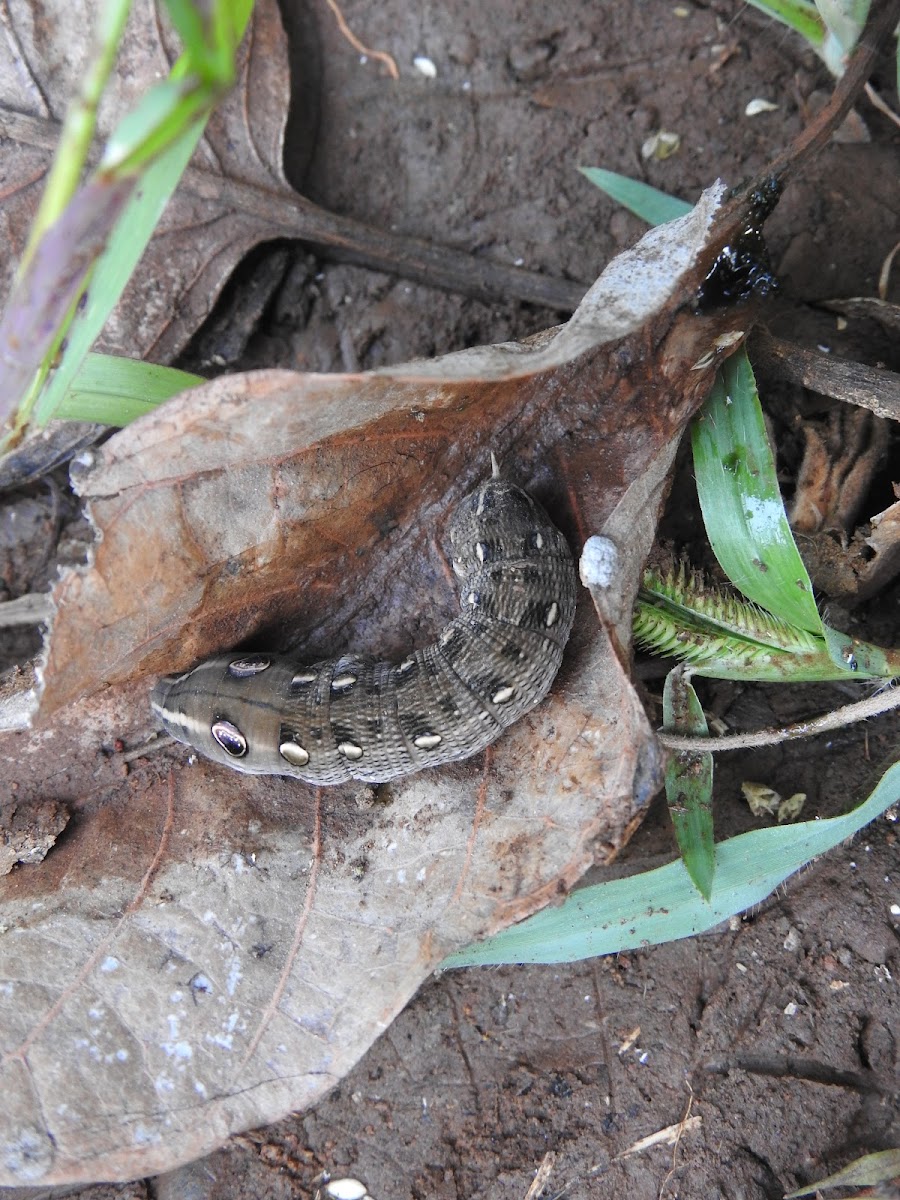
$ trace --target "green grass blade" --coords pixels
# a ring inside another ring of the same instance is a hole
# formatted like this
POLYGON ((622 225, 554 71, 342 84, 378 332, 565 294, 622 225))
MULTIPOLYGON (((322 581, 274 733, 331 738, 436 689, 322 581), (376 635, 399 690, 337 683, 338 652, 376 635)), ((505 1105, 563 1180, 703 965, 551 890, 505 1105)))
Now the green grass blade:
POLYGON ((784 1200, 797 1200, 801 1197, 836 1187, 845 1188, 876 1188, 885 1184, 885 1190, 880 1193, 865 1193, 877 1200, 878 1194, 887 1199, 892 1193, 889 1186, 900 1177, 900 1147, 871 1153, 855 1160, 834 1174, 785 1195, 784 1200))
MULTIPOLYGON (((154 89, 134 124, 124 123, 112 137, 119 174, 139 173, 140 181, 91 272, 88 289, 69 325, 62 326, 57 342, 65 331, 65 349, 37 399, 33 420, 42 425, 52 418, 63 404, 87 354, 105 324, 133 272, 205 128, 206 119, 233 70, 234 53, 252 13, 252 0, 214 0, 211 20, 214 31, 227 30, 229 50, 228 74, 205 92, 191 81, 193 55, 185 52, 174 65, 170 79, 154 89), (160 126, 155 133, 147 115, 156 106, 160 126)), ((207 58, 221 53, 214 45, 207 58)))
POLYGON ((636 643, 643 649, 664 657, 673 657, 689 665, 693 674, 710 678, 773 682, 833 681, 846 678, 849 670, 858 678, 893 678, 900 674, 900 651, 883 649, 826 628, 822 638, 780 620, 756 605, 709 586, 697 571, 689 575, 683 570, 665 575, 647 570, 634 610, 633 630, 636 643))
POLYGON ((870 7, 870 0, 816 0, 816 7, 827 29, 843 56, 849 55, 855 47, 866 23, 870 7))
POLYGON ((114 426, 123 426, 180 392, 204 382, 201 377, 176 369, 131 359, 100 354, 88 354, 56 412, 58 418, 86 421, 114 426))
POLYGON ((35 422, 43 424, 54 416, 66 397, 86 355, 100 333, 151 237, 158 221, 186 166, 202 133, 203 125, 199 123, 186 131, 162 156, 142 172, 141 183, 135 190, 96 264, 84 299, 67 332, 67 345, 55 370, 40 395, 35 412, 35 422))
POLYGON ((851 671, 858 679, 875 678, 896 678, 900 673, 900 650, 883 648, 873 644, 864 642, 825 626, 825 640, 831 660, 845 671, 851 671))
POLYGON ((121 120, 107 142, 100 169, 114 177, 120 177, 137 172, 160 155, 188 128, 199 118, 205 119, 211 109, 209 91, 192 78, 177 80, 166 80, 150 89, 141 99, 137 106, 121 120))
POLYGON ((730 580, 747 597, 784 621, 821 636, 824 632, 810 580, 796 546, 785 513, 752 370, 743 349, 730 357, 721 368, 712 391, 691 429, 696 482, 706 530, 717 559, 730 580))
POLYGON ((598 884, 575 892, 559 907, 549 908, 493 937, 448 957, 440 968, 517 963, 551 963, 566 962, 694 936, 759 903, 795 871, 849 837, 900 800, 900 763, 890 767, 866 801, 850 812, 837 817, 753 831, 725 841, 716 847, 716 878, 709 903, 699 895, 681 861, 639 875, 598 884))
POLYGON ((85 279, 105 244, 105 232, 114 226, 134 192, 133 182, 125 180, 111 182, 93 179, 80 188, 59 218, 40 241, 23 275, 16 281, 0 321, 0 430, 20 430, 31 414, 31 406, 46 375, 47 364, 52 362, 66 319, 74 309, 85 279))
POLYGON ((210 7, 200 8, 194 0, 164 0, 169 16, 195 72, 207 82, 229 82, 234 66, 234 52, 244 33, 253 7, 253 0, 218 0, 210 7))
POLYGON ((786 25, 802 36, 817 50, 821 47, 825 36, 825 26, 816 6, 811 0, 747 0, 751 5, 776 20, 786 25))
POLYGON ((18 269, 23 271, 40 239, 57 220, 75 192, 86 164, 95 129, 99 102, 115 62, 119 45, 131 6, 131 0, 105 0, 100 6, 91 35, 92 43, 87 66, 78 94, 69 104, 52 164, 18 269))
MULTIPOLYGON (((711 753, 677 752, 670 756, 665 773, 665 788, 669 813, 684 864, 690 877, 700 893, 706 900, 710 900, 715 870, 715 854, 712 804, 713 778, 713 757, 711 753)), ((664 729, 668 732, 694 736, 708 736, 709 732, 703 709, 694 689, 682 670, 676 668, 667 675, 664 686, 663 701, 664 729)))
POLYGON ((582 166, 579 171, 591 182, 624 207, 652 226, 661 225, 686 214, 694 207, 685 201, 668 195, 644 183, 605 169, 582 166))

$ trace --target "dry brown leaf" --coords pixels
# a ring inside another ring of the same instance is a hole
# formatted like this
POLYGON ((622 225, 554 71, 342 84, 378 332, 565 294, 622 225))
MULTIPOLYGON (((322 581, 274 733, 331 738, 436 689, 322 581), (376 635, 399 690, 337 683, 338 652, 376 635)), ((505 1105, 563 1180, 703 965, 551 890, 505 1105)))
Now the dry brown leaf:
MULTIPOLYGON (((487 347, 361 375, 313 375, 272 370, 222 378, 180 397, 117 435, 98 452, 94 468, 76 473, 76 483, 100 532, 93 569, 66 573, 55 594, 59 609, 44 671, 43 714, 106 685, 183 668, 205 655, 255 637, 286 643, 285 626, 310 654, 330 654, 354 642, 386 654, 401 652, 434 617, 434 598, 442 572, 436 549, 445 516, 487 473, 493 451, 514 480, 559 503, 561 490, 568 494, 569 532, 584 536, 599 531, 631 487, 643 488, 649 468, 708 389, 718 360, 714 349, 723 330, 746 325, 746 312, 702 318, 680 311, 697 287, 714 252, 707 239, 722 189, 717 185, 683 221, 652 231, 606 270, 569 323, 524 345, 487 347)), ((631 555, 628 583, 634 582, 654 532, 638 524, 623 530, 622 555, 631 555)), ((720 344, 736 345, 730 332, 720 344)))
POLYGON ((627 674, 630 610, 679 433, 711 382, 718 344, 732 346, 747 312, 698 317, 688 302, 741 213, 721 217, 717 187, 687 219, 651 233, 605 272, 571 323, 525 344, 487 348, 353 378, 268 372, 223 379, 184 396, 110 440, 79 482, 101 533, 91 568, 59 583, 40 730, 3 738, 0 754, 20 807, 49 796, 73 812, 66 834, 39 868, 17 870, 0 884, 3 1058, 0 1064, 0 1183, 14 1185, 131 1177, 160 1171, 209 1151, 230 1134, 309 1105, 338 1081, 447 953, 564 895, 589 866, 612 856, 638 821, 660 775, 655 743, 627 674), (378 788, 348 787, 320 793, 283 779, 238 776, 207 763, 189 765, 183 747, 124 776, 115 740, 137 741, 149 731, 148 677, 249 637, 284 644, 291 629, 306 654, 335 653, 351 645, 385 656, 430 639, 452 602, 438 550, 445 516, 464 492, 486 475, 492 449, 513 477, 546 501, 576 544, 593 531, 609 537, 619 556, 609 607, 619 622, 601 630, 584 603, 552 696, 484 756, 378 788))

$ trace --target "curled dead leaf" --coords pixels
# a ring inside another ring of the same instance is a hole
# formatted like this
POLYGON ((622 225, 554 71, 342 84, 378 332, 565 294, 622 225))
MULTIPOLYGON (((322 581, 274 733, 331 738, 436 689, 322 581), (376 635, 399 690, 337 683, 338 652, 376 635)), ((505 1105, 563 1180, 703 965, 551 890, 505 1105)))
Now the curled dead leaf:
POLYGON ((655 527, 677 438, 712 377, 691 369, 703 350, 746 321, 746 313, 696 317, 687 304, 730 227, 716 228, 721 188, 679 224, 655 231, 607 270, 571 323, 525 344, 485 348, 370 375, 322 377, 271 371, 224 379, 185 395, 111 439, 78 478, 99 533, 91 566, 59 581, 39 729, 5 738, 6 772, 25 805, 47 787, 74 814, 65 838, 38 870, 17 870, 2 887, 4 1041, 0 1080, 11 1100, 0 1116, 1 1182, 15 1184, 127 1177, 159 1171, 209 1151, 229 1134, 310 1104, 342 1076, 450 950, 526 916, 565 893, 592 864, 612 857, 637 824, 660 778, 659 754, 627 671, 631 603, 655 527), (187 759, 182 748, 124 772, 115 745, 139 742, 151 729, 146 699, 154 675, 250 638, 332 655, 352 644, 381 655, 428 640, 452 601, 439 550, 444 514, 487 471, 490 450, 553 511, 574 544, 595 530, 617 547, 617 565, 603 629, 584 604, 550 700, 512 728, 488 755, 379 788, 347 787, 320 794, 281 778, 244 777, 187 759))

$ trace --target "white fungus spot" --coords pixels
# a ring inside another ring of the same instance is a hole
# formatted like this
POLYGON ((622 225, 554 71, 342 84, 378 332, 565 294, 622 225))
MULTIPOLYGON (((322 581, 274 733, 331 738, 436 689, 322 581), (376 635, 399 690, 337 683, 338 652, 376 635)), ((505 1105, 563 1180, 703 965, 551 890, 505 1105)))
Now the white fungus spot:
POLYGON ((582 583, 587 587, 610 587, 619 567, 619 553, 615 544, 608 538, 594 535, 588 538, 584 545, 579 564, 579 572, 582 583))

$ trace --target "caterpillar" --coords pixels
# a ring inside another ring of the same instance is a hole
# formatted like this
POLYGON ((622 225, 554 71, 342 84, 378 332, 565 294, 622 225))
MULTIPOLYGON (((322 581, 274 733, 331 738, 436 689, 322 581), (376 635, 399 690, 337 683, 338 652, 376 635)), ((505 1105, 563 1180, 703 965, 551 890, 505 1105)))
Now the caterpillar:
POLYGON ((286 654, 232 652, 211 658, 183 675, 162 677, 153 689, 150 706, 168 733, 209 758, 243 772, 291 776, 315 785, 336 785, 352 780, 379 783, 478 754, 545 697, 558 671, 574 618, 576 595, 575 570, 568 544, 541 508, 523 489, 499 477, 495 462, 493 478, 461 500, 448 523, 453 568, 460 585, 460 611, 431 646, 412 652, 395 664, 351 654, 305 666, 286 654))

